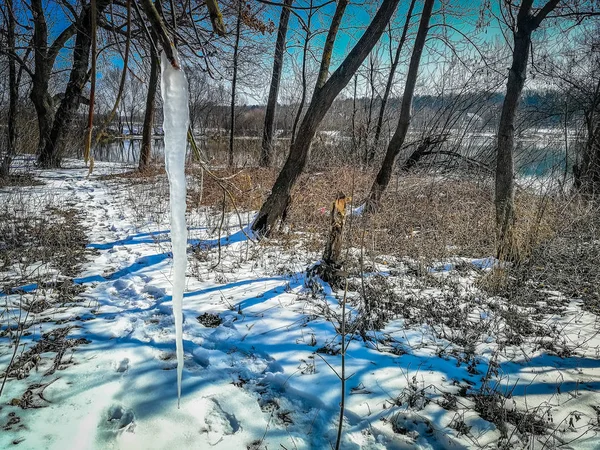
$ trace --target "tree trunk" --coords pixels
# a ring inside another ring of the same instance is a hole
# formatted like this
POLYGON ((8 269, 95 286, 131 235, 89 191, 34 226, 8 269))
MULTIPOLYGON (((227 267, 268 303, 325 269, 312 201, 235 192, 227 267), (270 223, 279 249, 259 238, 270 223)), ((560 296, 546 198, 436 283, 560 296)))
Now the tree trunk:
POLYGON ((383 193, 387 187, 391 178, 396 158, 402 147, 410 124, 411 117, 412 101, 418 75, 419 65, 429 28, 429 22, 432 15, 432 11, 435 0, 425 0, 418 30, 408 70, 401 106, 399 121, 394 134, 388 145, 387 151, 381 167, 371 188, 369 196, 367 200, 367 211, 373 211, 378 207, 383 193))
POLYGON ((313 14, 313 0, 310 0, 309 5, 310 9, 309 11, 305 29, 306 33, 303 47, 301 77, 301 97, 298 109, 295 115, 291 132, 291 146, 295 142, 296 132, 298 124, 300 120, 306 99, 307 86, 306 73, 307 56, 308 54, 309 44, 311 37, 311 25, 313 14))
POLYGON ((152 148, 152 141, 154 125, 155 107, 155 99, 158 82, 159 62, 157 53, 153 45, 151 43, 150 48, 151 69, 146 100, 146 106, 144 118, 142 140, 138 170, 141 172, 145 171, 148 167, 152 148))
POLYGON ((333 287, 340 285, 341 278, 344 274, 341 270, 344 262, 341 259, 344 227, 346 212, 346 205, 348 198, 340 191, 332 205, 329 234, 321 262, 308 270, 309 277, 316 275, 333 287))
POLYGON ((586 120, 587 138, 583 152, 581 166, 574 168, 575 181, 575 185, 578 190, 585 195, 591 198, 597 198, 600 194, 600 125, 599 112, 595 111, 598 105, 594 105, 592 111, 586 114, 586 120))
POLYGON ((34 26, 33 35, 34 63, 34 70, 32 74, 28 69, 32 79, 32 88, 29 94, 36 111, 39 135, 38 139, 37 154, 40 155, 48 142, 54 118, 54 101, 48 90, 52 69, 57 56, 66 43, 76 32, 76 24, 71 24, 61 32, 50 46, 48 46, 48 33, 42 0, 31 0, 31 8, 34 26))
MULTIPOLYGON (((11 162, 16 154, 16 120, 18 96, 18 91, 16 65, 15 60, 13 56, 9 56, 8 62, 9 66, 9 107, 8 116, 7 139, 7 150, 0 166, 0 178, 8 178, 10 171, 11 162)), ((15 51, 15 18, 13 6, 13 0, 6 0, 7 40, 7 44, 13 54, 15 51)))
MULTIPOLYGON (((61 158, 59 147, 65 132, 70 125, 81 100, 81 94, 88 78, 88 68, 92 38, 91 34, 92 22, 92 13, 89 3, 85 8, 78 23, 75 46, 73 53, 73 64, 66 90, 54 119, 50 134, 38 157, 38 164, 42 167, 46 168, 59 167, 61 158)), ((96 5, 96 14, 100 15, 107 6, 111 0, 97 0, 96 5)))
POLYGON ((513 32, 514 44, 513 48, 512 63, 509 71, 506 94, 503 104, 498 131, 495 191, 496 224, 497 240, 497 258, 502 259, 513 259, 517 256, 513 230, 515 221, 514 202, 514 155, 515 133, 515 119, 520 98, 525 82, 532 33, 546 16, 557 5, 559 0, 551 0, 535 15, 531 14, 533 0, 524 0, 519 7, 516 28, 513 32))
POLYGON ((236 0, 238 5, 235 40, 233 58, 233 72, 231 94, 230 117, 230 126, 229 149, 228 164, 231 168, 234 164, 234 143, 235 121, 235 109, 236 89, 238 65, 238 54, 240 35, 242 7, 242 0, 236 0))
POLYGON ((48 93, 49 81, 52 65, 48 60, 47 43, 47 26, 41 0, 32 0, 31 5, 34 24, 33 40, 35 69, 32 79, 32 89, 30 94, 30 98, 35 107, 37 116, 39 137, 38 142, 37 155, 41 154, 49 137, 53 119, 53 103, 52 96, 48 93))
MULTIPOLYGON (((368 158, 368 164, 371 165, 373 163, 379 142, 382 128, 385 111, 396 71, 404 44, 406 40, 412 14, 416 0, 411 0, 399 44, 393 57, 391 66, 378 115, 377 123, 375 129, 375 134, 373 143, 368 158)), ((391 44, 391 33, 390 35, 390 46, 391 44)))
POLYGON ((367 167, 369 163, 369 156, 371 151, 369 145, 369 140, 370 138, 374 104, 376 91, 375 86, 375 61, 372 53, 369 58, 369 84, 370 90, 369 101, 367 111, 367 118, 364 129, 364 157, 363 159, 365 167, 367 167))
POLYGON ((84 151, 83 157, 86 164, 90 163, 90 172, 92 171, 94 162, 92 153, 92 141, 94 116, 95 96, 96 87, 97 69, 96 65, 97 61, 97 21, 95 4, 96 0, 90 0, 91 22, 91 66, 90 70, 91 76, 89 105, 88 112, 88 126, 86 132, 84 151))
POLYGON ((346 212, 345 213, 347 199, 344 193, 338 193, 337 197, 332 206, 331 215, 330 233, 326 245, 323 256, 323 261, 332 266, 339 266, 341 261, 340 261, 343 239, 343 230, 346 212))
POLYGON ((266 108, 261 151, 261 156, 259 162, 260 166, 267 167, 271 166, 272 154, 273 130, 279 86, 283 64, 283 57, 290 13, 290 7, 294 0, 285 0, 284 5, 281 12, 275 49, 272 77, 270 87, 268 100, 266 108))
POLYGON ((503 103, 498 132, 495 190, 495 200, 498 246, 499 256, 511 257, 513 244, 514 207, 514 158, 515 118, 521 93, 525 82, 528 56, 531 43, 531 32, 520 30, 514 33, 514 46, 512 62, 508 78, 506 95, 503 103))
POLYGON ((287 159, 273 187, 270 195, 262 206, 252 226, 253 231, 260 235, 268 235, 282 215, 289 200, 292 187, 303 170, 307 162, 311 141, 314 136, 319 125, 340 91, 344 88, 378 41, 391 18, 400 0, 384 0, 376 15, 363 35, 338 68, 321 88, 315 91, 308 109, 300 126, 298 136, 292 145, 287 159))
POLYGON ((326 82, 329 72, 329 71, 333 49, 337 34, 346 8, 348 4, 348 0, 338 0, 334 14, 326 39, 323 50, 322 57, 315 90, 321 89, 326 82))

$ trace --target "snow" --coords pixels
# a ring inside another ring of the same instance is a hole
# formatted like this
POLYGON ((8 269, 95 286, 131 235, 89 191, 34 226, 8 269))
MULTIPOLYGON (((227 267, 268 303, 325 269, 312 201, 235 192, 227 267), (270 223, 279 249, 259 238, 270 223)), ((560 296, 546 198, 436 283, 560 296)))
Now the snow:
POLYGON ((187 143, 187 134, 189 122, 189 112, 188 105, 189 101, 187 81, 183 70, 177 69, 172 66, 164 52, 161 55, 161 89, 163 100, 165 163, 169 181, 170 199, 170 217, 172 249, 173 255, 172 289, 173 314, 175 319, 176 337, 177 372, 177 394, 179 403, 181 396, 181 386, 184 360, 183 347, 183 320, 182 307, 186 273, 187 259, 186 196, 185 162, 187 143))
MULTIPOLYGON (((189 242, 202 257, 188 252, 187 286, 182 307, 183 365, 179 365, 173 343, 176 336, 171 277, 175 270, 167 239, 169 231, 166 181, 125 184, 123 180, 107 180, 100 177, 128 167, 98 162, 91 177, 82 163, 70 162, 65 169, 39 174, 47 185, 23 188, 23 206, 29 197, 39 200, 30 207, 42 211, 44 201, 59 205, 68 202, 84 213, 84 227, 93 252, 73 281, 86 288, 71 301, 31 315, 35 323, 23 337, 18 355, 39 342, 43 333, 73 325, 68 338, 85 338, 91 342, 66 351, 64 368, 45 376, 56 354, 47 351, 25 379, 8 378, 0 403, 0 448, 35 449, 261 449, 270 448, 324 449, 335 443, 340 396, 338 379, 327 363, 339 372, 341 357, 317 349, 339 349, 340 339, 335 326, 340 315, 339 294, 319 283, 311 289, 304 270, 319 259, 320 250, 312 253, 299 244, 253 244, 240 232, 236 216, 227 216, 221 237, 212 232, 216 219, 210 209, 188 212, 189 242), (24 409, 11 403, 33 385, 49 383, 39 408, 24 409), (180 366, 183 374, 181 404, 176 406, 171 393, 180 366), (206 312, 221 319, 213 329, 196 319, 206 312), (21 423, 8 428, 9 413, 18 416, 21 423), (215 269, 218 242, 222 247, 222 263, 215 269)), ((450 334, 457 331, 438 324, 390 316, 382 330, 368 332, 368 340, 354 335, 347 349, 348 389, 342 448, 354 450, 476 448, 498 448, 501 430, 473 410, 473 397, 458 395, 462 388, 477 393, 490 366, 498 373, 491 379, 500 391, 513 393, 505 402, 506 411, 535 410, 548 421, 552 434, 528 442, 509 428, 510 448, 549 448, 578 439, 562 448, 593 449, 600 446, 596 409, 600 403, 599 320, 583 309, 581 300, 566 300, 562 314, 544 313, 539 326, 557 330, 573 352, 562 358, 543 349, 544 337, 528 337, 521 346, 499 345, 506 324, 498 313, 514 307, 498 298, 480 298, 473 274, 492 269, 494 258, 443 260, 423 279, 456 277, 456 289, 449 292, 409 275, 403 261, 382 254, 373 264, 371 279, 385 271, 404 302, 416 295, 420 302, 434 305, 456 303, 468 331, 483 330, 475 343, 470 368, 465 349, 450 341, 450 334), (449 394, 457 395, 454 409, 443 404, 449 394), (470 429, 466 435, 455 430, 460 419, 470 429)), ((5 319, 0 319, 1 331, 14 326, 19 304, 43 296, 36 284, 28 283, 27 289, 0 296, 5 319)), ((6 368, 14 349, 6 334, 0 336, 0 371, 6 368)), ((358 312, 350 294, 347 311, 354 319, 358 312)), ((53 267, 40 268, 43 277, 58 277, 53 267)), ((9 266, 0 278, 19 276, 9 266)), ((7 190, 0 190, 1 201, 13 194, 7 190)))

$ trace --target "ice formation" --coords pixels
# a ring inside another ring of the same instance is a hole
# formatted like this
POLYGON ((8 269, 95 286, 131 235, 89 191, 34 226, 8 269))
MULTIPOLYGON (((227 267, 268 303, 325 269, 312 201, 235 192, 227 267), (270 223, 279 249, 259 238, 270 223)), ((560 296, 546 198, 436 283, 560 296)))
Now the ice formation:
POLYGON ((173 259, 172 280, 172 301, 176 332, 177 382, 178 402, 181 396, 181 385, 183 365, 183 319, 182 308, 187 259, 186 249, 187 245, 187 231, 185 214, 186 210, 186 191, 185 164, 189 118, 187 81, 183 70, 173 68, 163 51, 161 58, 161 87, 163 102, 163 114, 164 146, 166 170, 168 175, 170 192, 170 224, 173 259))

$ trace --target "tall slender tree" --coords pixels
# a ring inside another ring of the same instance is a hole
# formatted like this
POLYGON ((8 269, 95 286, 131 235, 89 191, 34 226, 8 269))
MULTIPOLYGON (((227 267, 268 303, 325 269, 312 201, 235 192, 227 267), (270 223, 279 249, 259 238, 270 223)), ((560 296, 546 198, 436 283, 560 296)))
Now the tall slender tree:
MULTIPOLYGON (((146 170, 149 164, 152 147, 152 140, 154 127, 155 107, 155 99, 157 90, 159 75, 159 57, 154 44, 157 40, 155 31, 153 29, 150 34, 152 41, 149 43, 150 51, 150 76, 148 82, 142 135, 142 139, 138 169, 141 172, 146 170)), ((160 9, 160 0, 155 0, 156 7, 160 9)))
POLYGON ((424 49, 435 0, 425 0, 409 66, 403 94, 398 125, 388 145, 384 160, 371 188, 367 202, 367 211, 373 211, 378 207, 383 193, 387 187, 390 181, 396 159, 404 143, 407 134, 411 119, 412 101, 417 80, 419 67, 422 53, 424 49))
MULTIPOLYGON (((497 231, 497 257, 511 259, 517 256, 514 240, 514 225, 515 221, 514 200, 514 159, 515 137, 515 119, 521 94, 525 83, 532 34, 540 25, 547 15, 555 9, 560 0, 549 0, 542 8, 535 11, 533 7, 533 0, 522 0, 519 6, 515 24, 511 24, 513 37, 512 63, 509 71, 505 98, 503 103, 497 137, 497 150, 495 192, 496 225, 497 231)), ((508 7, 513 8, 512 2, 508 2, 508 7)))
POLYGON ((233 51, 233 71, 231 91, 230 116, 230 126, 229 147, 228 164, 231 168, 234 164, 234 145, 235 123, 235 114, 236 90, 238 70, 239 48, 240 37, 242 17, 242 0, 236 0, 237 4, 237 11, 236 26, 235 39, 233 51))
POLYGON ((9 102, 7 136, 7 148, 4 157, 0 163, 0 178, 6 178, 9 176, 11 163, 16 153, 16 147, 17 135, 16 122, 18 95, 18 88, 16 64, 14 56, 16 52, 15 26, 16 20, 13 4, 13 0, 6 0, 4 15, 7 24, 7 44, 10 53, 8 58, 9 70, 9 102))
POLYGON ((281 12, 279 23, 275 49, 272 75, 268 99, 266 108, 260 159, 259 164, 266 167, 271 166, 272 154, 273 131, 276 107, 283 64, 283 57, 290 13, 290 7, 294 0, 284 0, 284 5, 281 12))
POLYGON ((334 46, 341 22, 348 4, 348 0, 338 0, 331 24, 328 31, 324 46, 319 70, 315 90, 322 88, 327 80, 334 46))
POLYGON ((368 156, 368 165, 373 163, 379 142, 383 125, 384 116, 396 71, 404 44, 406 40, 416 0, 411 0, 407 14, 401 37, 393 57, 392 56, 392 43, 391 26, 390 29, 390 60, 392 61, 378 114, 377 122, 375 128, 374 140, 368 156))
POLYGON ((301 96, 296 113, 294 117, 291 133, 291 143, 293 144, 295 140, 297 127, 300 121, 306 100, 307 86, 307 61, 309 50, 310 41, 313 36, 312 30, 311 28, 313 15, 315 14, 315 10, 313 8, 313 0, 309 0, 309 7, 306 22, 301 21, 301 25, 305 32, 305 35, 303 45, 301 65, 301 96))

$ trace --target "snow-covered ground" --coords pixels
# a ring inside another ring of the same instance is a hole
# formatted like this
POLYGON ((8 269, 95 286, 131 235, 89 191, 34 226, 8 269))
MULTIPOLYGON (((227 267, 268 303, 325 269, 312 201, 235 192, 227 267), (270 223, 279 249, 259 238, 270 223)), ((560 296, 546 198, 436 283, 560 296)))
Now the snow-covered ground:
MULTIPOLYGON (((56 206, 68 203, 81 212, 91 254, 73 282, 86 288, 68 302, 54 302, 27 315, 27 327, 14 354, 20 305, 52 290, 31 285, 1 296, 0 373, 35 346, 68 332, 69 346, 57 357, 56 349, 48 344, 19 378, 8 377, 0 399, 0 448, 39 449, 246 449, 326 449, 335 444, 340 398, 340 336, 338 330, 343 292, 333 292, 327 285, 306 276, 306 270, 320 255, 304 250, 300 236, 290 242, 252 243, 238 230, 236 215, 227 216, 222 237, 214 230, 220 219, 219 210, 188 211, 190 251, 183 307, 184 366, 181 405, 177 406, 175 335, 170 286, 172 262, 167 232, 168 205, 160 187, 127 184, 121 179, 103 180, 99 175, 125 169, 115 165, 98 163, 89 179, 85 168, 73 161, 70 168, 38 174, 46 185, 17 188, 26 195, 49 195, 56 206), (151 211, 142 207, 144 189, 151 190, 162 203, 151 211)), ((415 275, 408 262, 384 256, 372 262, 371 276, 389 288, 378 291, 376 301, 391 303, 381 331, 354 332, 349 335, 346 361, 347 387, 342 449, 489 448, 561 448, 600 449, 598 417, 600 413, 600 345, 598 318, 582 309, 579 301, 557 298, 561 312, 531 307, 541 331, 520 339, 507 339, 507 314, 513 307, 500 299, 481 296, 474 281, 490 270, 493 260, 451 260, 430 268, 426 275, 415 275), (441 321, 425 320, 422 308, 430 308, 441 321), (491 423, 495 415, 509 423, 504 429, 491 423)), ((349 323, 356 323, 359 289, 350 288, 348 295, 349 323)), ((0 192, 3 202, 15 188, 6 188, 0 192)), ((48 267, 48 280, 59 276, 48 267)))

